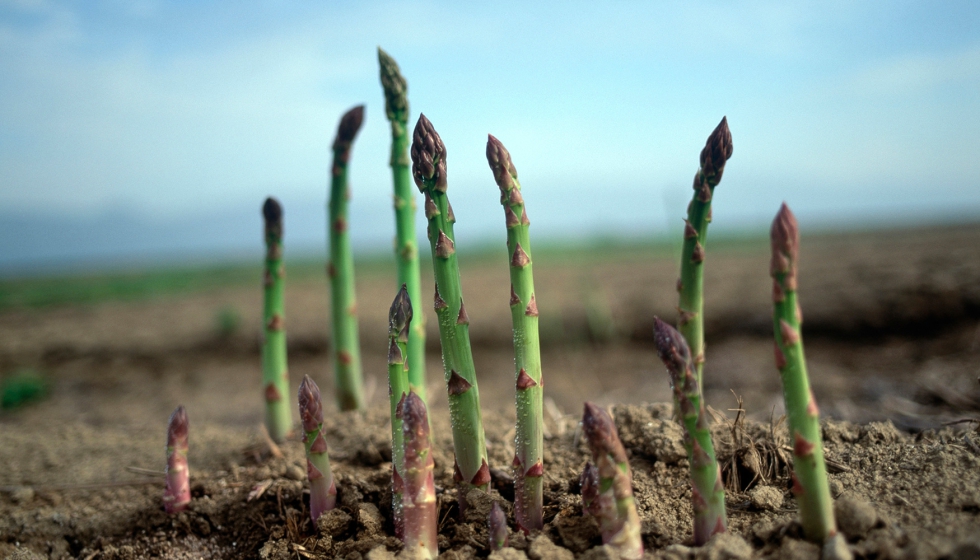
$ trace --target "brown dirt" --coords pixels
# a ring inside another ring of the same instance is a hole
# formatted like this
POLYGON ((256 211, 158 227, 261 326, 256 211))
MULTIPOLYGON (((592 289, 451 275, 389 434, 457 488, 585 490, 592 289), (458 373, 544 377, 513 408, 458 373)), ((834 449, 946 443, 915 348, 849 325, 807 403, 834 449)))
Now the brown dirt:
MULTIPOLYGON (((261 416, 256 332, 221 338, 215 334, 214 313, 232 305, 248 324, 258 325, 259 290, 231 290, 135 302, 0 313, 0 373, 28 365, 44 372, 53 387, 47 400, 0 416, 0 557, 107 558, 384 558, 377 546, 398 552, 386 515, 390 452, 383 392, 385 315, 392 296, 388 278, 359 278, 362 341, 373 410, 360 414, 329 414, 331 452, 339 478, 342 507, 321 530, 309 521, 303 482, 296 477, 302 450, 295 440, 283 446, 284 458, 264 456, 255 445, 261 416), (191 455, 194 501, 189 513, 165 516, 160 501, 165 419, 178 402, 187 405, 192 424, 191 455), (249 502, 248 493, 268 480, 264 493, 249 502)), ((842 528, 857 558, 974 558, 980 553, 980 437, 971 421, 943 428, 943 422, 980 417, 980 227, 805 238, 801 279, 807 352, 814 389, 826 417, 824 431, 842 528)), ((646 544, 651 554, 673 558, 738 558, 739 540, 720 541, 702 549, 689 549, 690 497, 678 427, 664 417, 664 406, 640 403, 669 401, 668 382, 647 339, 652 315, 672 316, 675 259, 640 254, 623 258, 536 262, 548 396, 547 539, 578 554, 599 555, 594 524, 580 515, 576 481, 585 456, 574 418, 585 399, 612 406, 632 461, 646 544)), ((766 246, 759 249, 709 253, 707 401, 719 410, 716 437, 730 486, 731 531, 751 547, 753 557, 817 558, 818 550, 801 540, 787 483, 779 382, 771 361, 766 246), (734 393, 741 396, 748 419, 731 428, 738 406, 734 393)), ((463 271, 493 466, 498 467, 495 487, 505 502, 513 494, 506 477, 513 451, 512 361, 504 268, 478 262, 463 271)), ((310 282, 289 285, 290 370, 295 384, 306 373, 328 388, 326 286, 310 282)), ((431 372, 443 549, 462 556, 487 556, 483 509, 474 508, 475 524, 456 519, 451 475, 451 443, 444 395, 431 372)), ((535 558, 549 547, 513 534, 514 546, 535 558)), ((429 372, 440 371, 437 345, 431 344, 429 372)))

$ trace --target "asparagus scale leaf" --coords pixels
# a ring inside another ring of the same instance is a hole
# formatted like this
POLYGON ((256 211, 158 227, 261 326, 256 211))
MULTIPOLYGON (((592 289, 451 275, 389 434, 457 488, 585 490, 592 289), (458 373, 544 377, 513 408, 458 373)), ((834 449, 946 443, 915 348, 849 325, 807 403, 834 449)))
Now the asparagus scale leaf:
POLYGON ((291 407, 287 398, 289 389, 285 327, 284 298, 285 269, 283 262, 283 210, 281 204, 270 196, 263 204, 264 229, 266 249, 264 271, 264 290, 262 364, 265 405, 265 424, 271 438, 277 442, 283 442, 292 429, 291 407))
POLYGON ((337 492, 329 461, 327 445, 323 432, 323 411, 320 391, 316 383, 307 374, 300 385, 298 391, 298 401, 304 434, 303 440, 307 459, 307 472, 310 485, 310 513, 314 524, 322 513, 334 508, 336 504, 337 492))
POLYGON ((187 460, 189 435, 188 417, 185 409, 182 405, 177 407, 169 418, 167 434, 167 452, 166 485, 163 500, 166 512, 171 514, 184 511, 191 500, 188 464, 187 460))
POLYGON ((500 192, 500 200, 504 210, 511 284, 510 303, 514 337, 516 400, 517 421, 514 464, 515 472, 515 515, 517 524, 524 532, 543 528, 542 510, 543 504, 543 389, 538 325, 539 315, 534 289, 528 219, 518 177, 509 152, 497 138, 489 134, 485 153, 500 192))
POLYGON ((818 408, 809 385, 801 332, 802 315, 797 298, 797 273, 799 246, 799 232, 797 220, 785 202, 773 221, 770 232, 772 253, 770 271, 773 281, 775 363, 780 372, 790 433, 793 440, 793 492, 797 499, 804 533, 809 540, 821 542, 836 534, 836 525, 824 458, 818 408))
POLYGON ((398 408, 407 394, 411 391, 406 356, 413 310, 406 286, 403 284, 390 307, 389 316, 389 339, 388 362, 389 395, 392 433, 392 487, 393 513, 396 536, 401 537, 404 529, 403 510, 404 439, 402 422, 398 412, 398 408))

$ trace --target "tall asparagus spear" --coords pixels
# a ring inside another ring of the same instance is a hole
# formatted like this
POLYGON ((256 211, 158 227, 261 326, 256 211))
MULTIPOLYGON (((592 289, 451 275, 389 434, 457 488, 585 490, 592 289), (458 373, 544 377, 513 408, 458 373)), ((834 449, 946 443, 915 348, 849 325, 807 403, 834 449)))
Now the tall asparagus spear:
POLYGON ((189 483, 189 475, 187 459, 188 449, 188 419, 185 409, 182 405, 177 407, 171 415, 168 423, 167 448, 166 486, 163 499, 166 512, 171 514, 183 511, 189 503, 191 498, 189 483))
POLYGON ((284 320, 284 284, 285 270, 283 262, 283 214, 281 204, 275 199, 270 197, 265 200, 263 208, 265 239, 267 249, 265 261, 264 278, 264 305, 263 320, 264 338, 262 348, 263 385, 266 405, 265 423, 271 438, 277 442, 283 442, 292 428, 291 406, 285 397, 289 390, 286 343, 284 320))
POLYGON ((534 291, 528 220, 517 174, 508 151, 496 137, 488 135, 486 155, 495 180, 501 192, 501 203, 504 209, 511 280, 510 303, 514 336, 517 424, 516 429, 516 451, 513 463, 515 470, 515 516, 518 526, 526 532, 543 527, 542 513, 543 501, 542 487, 543 471, 543 392, 538 325, 538 311, 534 291))
POLYGON ((454 479, 462 486, 459 496, 464 497, 468 488, 473 487, 488 491, 490 478, 476 375, 469 335, 469 319, 463 303, 453 229, 455 218, 447 196, 446 149, 440 137, 428 119, 421 115, 414 130, 411 151, 414 181, 425 196, 425 207, 435 280, 434 307, 438 318, 456 461, 454 479))
POLYGON ((675 399, 679 404, 680 417, 686 432, 685 444, 687 448, 690 467, 694 516, 694 541, 697 546, 705 544, 712 535, 726 531, 727 527, 724 493, 720 470, 716 458, 705 409, 694 372, 694 367, 688 345, 679 332, 659 318, 655 318, 654 336, 659 356, 666 366, 671 378, 675 399))
POLYGON ((406 549, 422 558, 436 558, 438 554, 437 526, 438 522, 434 482, 434 462, 432 457, 429 424, 425 403, 414 392, 410 392, 403 400, 399 410, 402 423, 405 449, 404 458, 404 532, 403 541, 406 549))
POLYGON ((398 408, 407 393, 411 391, 406 360, 407 344, 410 336, 409 332, 413 311, 406 285, 403 284, 390 307, 389 316, 389 339, 388 362, 389 395, 392 433, 392 491, 394 524, 397 536, 401 537, 403 528, 403 502, 404 442, 402 422, 398 414, 398 408))
POLYGON ((307 472, 311 490, 310 503, 311 517, 314 523, 322 513, 335 508, 337 491, 330 466, 326 441, 322 432, 323 414, 320 390, 315 382, 307 375, 300 384, 298 392, 298 402, 304 433, 303 439, 307 460, 307 472))
POLYGON ((702 384, 702 375, 704 359, 703 286, 703 265, 708 224, 711 220, 711 203, 714 190, 721 180, 726 162, 733 153, 732 139, 726 118, 724 117, 708 138, 700 156, 700 167, 694 178, 694 195, 688 207, 688 215, 685 221, 681 268, 681 275, 677 284, 679 295, 679 313, 678 328, 690 346, 695 366, 695 375, 699 391, 702 384))
POLYGON ((354 266, 348 231, 348 201, 350 197, 347 176, 347 168, 352 144, 363 121, 364 105, 353 108, 342 116, 333 146, 333 159, 331 185, 328 205, 330 257, 327 271, 330 280, 333 347, 335 357, 334 368, 336 396, 340 410, 360 409, 364 407, 355 289, 354 266))
POLYGON ((631 472, 626 454, 611 417, 598 406, 587 402, 584 407, 583 430, 592 454, 592 459, 597 469, 599 481, 598 494, 592 504, 595 509, 604 543, 616 548, 621 558, 629 560, 640 559, 643 555, 640 521, 637 512, 631 485, 631 472))
MULTIPOLYGON (((394 186, 394 203, 396 222, 396 257, 398 272, 398 283, 407 286, 409 299, 414 302, 421 302, 421 290, 419 254, 416 240, 415 219, 416 202, 411 186, 410 161, 408 156, 409 138, 407 127, 409 107, 407 97, 407 83, 394 59, 378 47, 381 80, 386 100, 386 114, 391 126, 392 141, 390 164, 392 170, 394 186)), ((425 317, 421 309, 413 316, 408 337, 408 375, 412 390, 426 401, 425 332, 425 317)))
POLYGON ((806 537, 813 541, 822 542, 837 532, 823 452, 818 409, 808 382, 803 344, 800 329, 802 317, 797 297, 797 273, 799 234, 796 218, 784 202, 772 223, 771 234, 772 261, 770 271, 773 281, 775 361, 781 375, 785 402, 793 444, 794 463, 793 472, 793 492, 798 500, 801 519, 806 537))

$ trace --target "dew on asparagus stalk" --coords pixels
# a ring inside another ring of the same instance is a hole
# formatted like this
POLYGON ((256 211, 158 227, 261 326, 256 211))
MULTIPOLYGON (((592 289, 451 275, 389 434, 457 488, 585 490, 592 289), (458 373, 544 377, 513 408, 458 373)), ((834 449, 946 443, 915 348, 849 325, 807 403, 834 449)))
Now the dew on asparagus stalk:
POLYGON ((477 383, 469 335, 469 320, 463 304, 453 228, 455 220, 447 195, 446 150, 440 137, 428 119, 422 114, 414 130, 411 151, 414 180, 420 191, 425 195, 426 213, 435 280, 434 305, 438 320, 455 453, 454 480, 461 485, 460 496, 465 496, 467 490, 474 487, 485 491, 489 488, 490 478, 477 383))
POLYGON ((298 402, 304 434, 303 440, 307 459, 307 472, 310 485, 310 513, 314 524, 322 513, 335 508, 337 492, 329 461, 326 441, 323 434, 323 414, 320 390, 315 382, 307 375, 300 384, 298 392, 298 402))
POLYGON ((654 336, 658 354, 669 372, 675 400, 679 405, 679 416, 686 433, 685 442, 690 468, 694 517, 694 543, 699 546, 705 544, 713 534, 727 531, 724 490, 711 436, 704 404, 695 375, 695 369, 689 348, 681 333, 660 319, 655 317, 654 336))
POLYGON ((500 550, 509 545, 509 531, 506 521, 506 516, 499 504, 500 503, 494 502, 488 516, 488 538, 491 552, 500 550))
POLYGON ((283 208, 276 199, 270 197, 265 200, 263 209, 266 252, 264 274, 264 295, 262 360, 263 378, 263 390, 265 402, 265 424, 271 438, 277 442, 282 443, 292 428, 291 408, 287 396, 289 390, 284 312, 284 284, 285 270, 283 262, 283 208))
POLYGON ((582 426, 598 475, 599 485, 595 501, 595 515, 599 524, 603 542, 614 547, 623 559, 632 560, 641 558, 643 554, 640 523, 632 490, 631 473, 625 450, 620 440, 612 418, 600 407, 587 402, 584 407, 582 426))
POLYGON ((515 516, 518 527, 525 531, 541 529, 543 525, 542 515, 543 497, 542 487, 543 473, 543 390, 538 325, 538 311, 534 290, 529 225, 516 169, 508 151, 500 141, 492 135, 488 135, 486 155, 496 183, 500 190, 500 200, 504 210, 510 268, 510 305, 512 317, 515 361, 516 403, 517 418, 514 465, 515 471, 515 516))
POLYGON ((404 459, 403 492, 404 502, 403 507, 404 527, 403 542, 410 555, 416 555, 421 558, 436 558, 438 554, 437 526, 438 522, 434 482, 434 464, 432 456, 429 425, 426 405, 418 395, 411 391, 402 401, 398 413, 402 422, 404 445, 404 459))
POLYGON ((362 378, 355 292, 354 265, 348 230, 348 201, 350 197, 347 168, 352 144, 362 124, 364 105, 349 110, 341 119, 333 146, 333 159, 328 207, 329 256, 328 273, 330 286, 335 388, 338 405, 341 410, 360 409, 364 407, 362 378))
MULTIPOLYGON (((419 253, 416 238, 415 219, 416 203, 413 191, 408 153, 409 139, 407 124, 409 107, 407 99, 407 83, 394 59, 379 47, 378 54, 381 81, 385 96, 386 114, 391 126, 392 141, 390 163, 393 177, 396 226, 395 248, 398 284, 407 286, 409 298, 415 303, 422 301, 421 290, 419 253)), ((414 392, 426 401, 425 332, 425 317, 420 307, 412 318, 408 341, 408 352, 407 363, 409 382, 414 392)))
POLYGON ((189 474, 187 458, 188 450, 188 418, 185 408, 181 405, 174 410, 169 419, 167 433, 167 451, 166 484, 163 500, 166 513, 176 513, 185 510, 191 499, 189 481, 189 474))
POLYGON ((684 227, 681 272, 677 285, 679 293, 679 310, 678 329, 687 341, 694 361, 697 386, 701 388, 704 358, 703 303, 704 258, 708 225, 711 220, 711 205, 714 189, 720 183, 726 163, 733 153, 732 137, 728 127, 727 118, 723 118, 708 138, 700 156, 700 166, 694 178, 694 195, 689 205, 684 227))
POLYGON ((798 502, 801 521, 805 535, 810 541, 822 542, 836 533, 836 526, 824 459, 818 409, 809 386, 802 337, 800 330, 802 319, 797 297, 797 276, 799 233, 796 218, 784 202, 773 222, 770 233, 772 252, 770 270, 773 281, 775 360, 781 376, 790 432, 793 440, 793 492, 798 502))
POLYGON ((389 395, 392 433, 392 492, 393 514, 396 536, 401 537, 403 529, 403 497, 404 445, 402 422, 398 414, 398 407, 410 390, 406 355, 413 310, 406 285, 403 284, 390 307, 389 316, 389 339, 388 362, 389 395))

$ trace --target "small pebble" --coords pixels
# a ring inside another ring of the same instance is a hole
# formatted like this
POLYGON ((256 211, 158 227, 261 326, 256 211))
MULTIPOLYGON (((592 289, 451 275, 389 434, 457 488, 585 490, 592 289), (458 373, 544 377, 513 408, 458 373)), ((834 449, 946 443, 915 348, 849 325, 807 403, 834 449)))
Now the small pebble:
POLYGON ((21 486, 13 490, 10 495, 11 499, 18 504, 23 504, 31 502, 35 496, 35 492, 33 488, 29 486, 21 486))
POLYGON ((848 537, 854 539, 864 537, 877 522, 877 514, 870 502, 852 494, 847 494, 835 501, 834 506, 834 511, 838 524, 839 529, 848 537))
POLYGON ((574 560, 574 555, 570 550, 556 546, 548 537, 542 534, 532 540, 529 547, 528 556, 533 560, 574 560))
POLYGON ((779 508, 783 502, 783 494, 776 488, 769 486, 758 486, 749 492, 749 496, 752 504, 755 508, 766 511, 773 511, 779 508))
POLYGON ((695 559, 700 560, 741 560, 750 558, 752 554, 752 548, 742 537, 730 532, 713 535, 706 544, 696 551, 695 559))
POLYGON ((291 479, 299 481, 304 479, 307 476, 303 469, 298 466, 294 464, 288 467, 286 472, 286 476, 291 479))
POLYGON ((493 552, 488 556, 489 560, 527 560, 526 554, 522 551, 509 547, 505 547, 500 550, 493 552))
POLYGON ((844 491, 844 487, 842 483, 838 480, 831 480, 829 484, 830 488, 831 494, 835 499, 841 496, 844 491))

